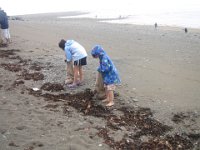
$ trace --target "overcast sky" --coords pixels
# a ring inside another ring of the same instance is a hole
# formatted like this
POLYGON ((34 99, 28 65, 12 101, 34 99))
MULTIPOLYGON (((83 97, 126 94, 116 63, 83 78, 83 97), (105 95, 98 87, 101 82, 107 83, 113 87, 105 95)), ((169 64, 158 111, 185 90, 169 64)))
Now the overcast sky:
POLYGON ((72 11, 76 10, 87 11, 93 11, 98 10, 96 11, 111 10, 128 11, 133 12, 133 11, 137 12, 141 12, 148 13, 165 11, 172 12, 182 10, 190 11, 192 10, 197 11, 195 10, 200 10, 200 0, 54 0, 48 0, 50 1, 44 0, 0 0, 0 7, 3 9, 10 15, 28 14, 33 13, 51 12, 66 11, 72 11))

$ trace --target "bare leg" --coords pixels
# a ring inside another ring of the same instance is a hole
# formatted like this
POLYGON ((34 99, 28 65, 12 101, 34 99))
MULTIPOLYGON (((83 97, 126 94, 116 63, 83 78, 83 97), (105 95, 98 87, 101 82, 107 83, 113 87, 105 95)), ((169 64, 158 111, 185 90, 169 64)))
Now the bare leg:
POLYGON ((73 84, 77 84, 78 82, 79 70, 79 66, 74 66, 74 79, 73 84))
POLYGON ((66 73, 66 77, 65 84, 69 84, 73 83, 73 78, 74 74, 73 76, 74 72, 73 74, 74 70, 73 72, 73 66, 72 62, 67 62, 66 73))
POLYGON ((102 100, 102 102, 107 103, 109 102, 109 93, 106 89, 106 99, 102 100))
POLYGON ((8 43, 11 43, 11 39, 9 29, 8 29, 7 33, 8 31, 8 35, 7 39, 8 43))
POLYGON ((80 84, 83 80, 83 73, 82 66, 79 66, 79 72, 80 84))
POLYGON ((108 104, 105 106, 113 106, 114 104, 114 94, 113 90, 109 90, 108 93, 108 104))

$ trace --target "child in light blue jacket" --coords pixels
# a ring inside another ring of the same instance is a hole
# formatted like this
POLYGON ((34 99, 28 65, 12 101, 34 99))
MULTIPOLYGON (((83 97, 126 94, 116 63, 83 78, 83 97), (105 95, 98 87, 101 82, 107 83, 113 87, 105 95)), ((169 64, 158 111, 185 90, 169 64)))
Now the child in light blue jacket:
POLYGON ((93 57, 94 58, 99 58, 99 66, 97 70, 98 72, 102 74, 104 85, 104 86, 106 89, 106 99, 102 102, 107 102, 106 106, 113 106, 114 104, 114 91, 116 86, 114 85, 119 84, 121 83, 118 72, 115 66, 110 58, 103 49, 100 45, 97 45, 92 49, 91 54, 93 57))
POLYGON ((73 70, 74 76, 73 83, 68 85, 68 87, 73 88, 77 87, 77 86, 82 84, 83 82, 83 73, 82 66, 87 65, 87 53, 84 47, 77 42, 73 40, 67 40, 61 39, 61 40, 58 45, 59 45, 59 47, 65 51, 65 54, 67 63, 73 62, 74 68, 73 66, 73 70))

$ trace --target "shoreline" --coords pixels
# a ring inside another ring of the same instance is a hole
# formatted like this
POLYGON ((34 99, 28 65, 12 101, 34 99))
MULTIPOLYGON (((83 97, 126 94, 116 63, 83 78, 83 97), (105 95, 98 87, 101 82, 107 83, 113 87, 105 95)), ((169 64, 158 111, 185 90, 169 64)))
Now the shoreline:
POLYGON ((65 12, 56 12, 42 13, 30 14, 18 15, 14 15, 10 16, 11 18, 20 17, 25 17, 44 16, 57 16, 57 19, 92 19, 96 21, 108 23, 115 24, 127 25, 150 26, 154 26, 154 25, 157 21, 158 27, 173 28, 177 28, 182 29, 186 28, 194 30, 200 30, 200 25, 197 27, 193 27, 189 25, 188 26, 184 25, 170 25, 166 23, 162 24, 164 23, 159 24, 159 20, 151 23, 153 24, 147 23, 134 23, 134 19, 133 22, 128 23, 129 16, 122 17, 124 16, 119 15, 119 17, 115 17, 103 18, 105 17, 98 18, 98 15, 92 14, 92 12, 80 11, 69 11, 65 12), (123 22, 120 23, 120 21, 124 21, 124 20, 128 20, 127 21, 123 23, 123 22), (67 17, 65 18, 58 18, 60 17, 67 17), (58 16, 61 15, 63 16, 58 16))

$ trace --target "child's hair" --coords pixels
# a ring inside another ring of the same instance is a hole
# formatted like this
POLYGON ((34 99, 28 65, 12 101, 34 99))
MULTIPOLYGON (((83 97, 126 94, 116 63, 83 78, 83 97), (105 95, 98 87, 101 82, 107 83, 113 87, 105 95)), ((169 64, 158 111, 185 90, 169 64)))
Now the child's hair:
POLYGON ((61 39, 61 40, 58 45, 59 45, 60 48, 64 50, 66 41, 63 39, 61 39))

